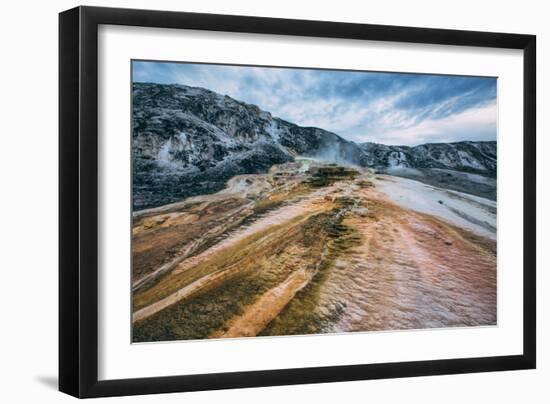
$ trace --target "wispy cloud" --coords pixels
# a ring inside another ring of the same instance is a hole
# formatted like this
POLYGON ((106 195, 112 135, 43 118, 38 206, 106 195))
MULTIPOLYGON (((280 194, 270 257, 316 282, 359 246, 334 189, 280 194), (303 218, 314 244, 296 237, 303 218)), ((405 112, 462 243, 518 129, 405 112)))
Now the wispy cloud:
POLYGON ((391 144, 404 144, 411 145, 429 142, 468 140, 495 140, 497 115, 496 100, 496 78, 366 72, 349 72, 324 70, 255 67, 155 62, 133 62, 133 79, 137 82, 175 83, 207 88, 245 102, 254 104, 280 118, 305 126, 314 126, 332 131, 356 142, 370 141, 391 144))

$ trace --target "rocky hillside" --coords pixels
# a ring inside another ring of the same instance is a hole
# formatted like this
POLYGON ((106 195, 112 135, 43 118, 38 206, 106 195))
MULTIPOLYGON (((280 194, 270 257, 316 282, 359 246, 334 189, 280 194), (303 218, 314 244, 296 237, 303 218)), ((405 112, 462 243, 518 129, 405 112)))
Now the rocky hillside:
POLYGON ((431 168, 448 169, 483 174, 491 177, 496 175, 496 141, 481 142, 463 141, 464 142, 426 144, 412 147, 404 146, 389 146, 373 143, 362 143, 361 147, 365 153, 367 166, 374 167, 431 168))
POLYGON ((361 164, 363 155, 362 149, 354 143, 347 141, 335 134, 318 128, 302 127, 271 116, 269 112, 262 111, 255 105, 246 104, 205 89, 176 85, 141 84, 135 83, 133 89, 133 139, 134 209, 141 209, 171 202, 188 196, 214 192, 222 188, 227 180, 238 174, 266 172, 272 165, 294 160, 295 155, 315 156, 361 164))
POLYGON ((215 192, 223 188, 226 182, 235 175, 266 172, 272 165, 292 161, 298 155, 362 166, 378 167, 446 168, 494 176, 496 168, 496 142, 464 142, 452 144, 432 144, 413 147, 380 145, 371 143, 359 144, 346 140, 334 133, 313 127, 302 127, 275 117, 257 107, 205 89, 180 85, 165 85, 146 83, 134 83, 133 90, 133 204, 136 210, 162 205, 190 196, 215 192))

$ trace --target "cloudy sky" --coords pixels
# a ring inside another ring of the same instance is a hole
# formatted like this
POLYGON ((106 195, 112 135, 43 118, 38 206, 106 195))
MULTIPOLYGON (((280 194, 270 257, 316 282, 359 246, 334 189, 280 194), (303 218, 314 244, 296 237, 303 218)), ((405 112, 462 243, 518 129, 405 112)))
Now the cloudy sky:
POLYGON ((370 141, 387 144, 414 145, 431 142, 445 142, 465 140, 496 140, 497 107, 496 102, 496 78, 364 72, 348 72, 325 70, 231 66, 177 63, 133 62, 133 81, 138 82, 175 83, 206 88, 242 101, 254 104, 278 117, 303 126, 314 126, 329 130, 356 142, 370 141))

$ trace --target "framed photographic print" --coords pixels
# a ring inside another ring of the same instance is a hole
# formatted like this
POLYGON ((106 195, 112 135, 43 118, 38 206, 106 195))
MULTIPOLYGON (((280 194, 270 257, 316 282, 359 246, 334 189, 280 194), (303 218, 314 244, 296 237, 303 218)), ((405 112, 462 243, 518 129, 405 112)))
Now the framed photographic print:
POLYGON ((60 13, 60 390, 79 398, 535 368, 536 361, 535 214, 535 36, 525 35, 157 11, 80 7, 60 13))

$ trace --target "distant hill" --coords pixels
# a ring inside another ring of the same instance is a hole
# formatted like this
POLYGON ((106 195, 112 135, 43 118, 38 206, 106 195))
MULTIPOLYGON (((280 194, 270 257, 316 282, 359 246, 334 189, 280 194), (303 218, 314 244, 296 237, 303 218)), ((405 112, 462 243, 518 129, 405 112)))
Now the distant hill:
POLYGON ((496 141, 479 142, 463 141, 452 143, 431 143, 412 147, 406 146, 389 146, 373 143, 360 144, 366 155, 366 165, 376 167, 434 168, 447 169, 476 173, 491 176, 496 176, 496 141))

